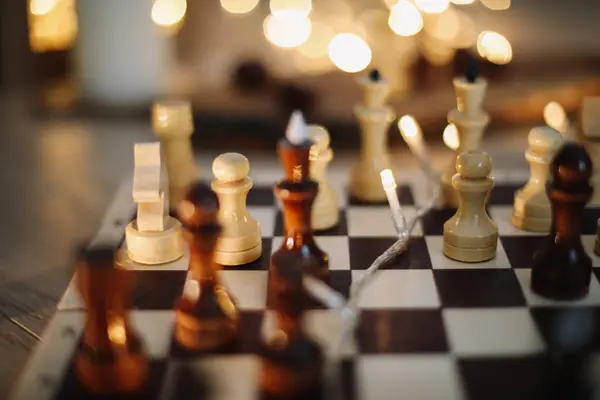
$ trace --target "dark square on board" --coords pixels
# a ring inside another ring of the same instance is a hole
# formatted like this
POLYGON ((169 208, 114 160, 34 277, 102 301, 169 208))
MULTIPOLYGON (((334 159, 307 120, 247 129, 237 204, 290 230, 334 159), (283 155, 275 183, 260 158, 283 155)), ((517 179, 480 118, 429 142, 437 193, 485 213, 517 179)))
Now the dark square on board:
POLYGON ((540 398, 535 396, 541 386, 547 384, 544 380, 544 372, 548 360, 542 356, 531 356, 514 358, 509 357, 495 358, 480 358, 462 359, 457 362, 461 377, 462 376, 467 399, 475 399, 498 400, 515 399, 522 400, 540 398))
MULTIPOLYGON (((352 270, 365 270, 372 264, 374 260, 389 248, 396 240, 395 238, 353 238, 349 238, 350 260, 350 266, 352 270)), ((421 237, 411 238, 406 251, 396 257, 389 263, 382 267, 384 269, 432 269, 432 266, 425 239, 421 237)))
POLYGON ((424 215, 421 221, 422 226, 424 235, 435 236, 439 236, 443 235, 443 227, 445 222, 452 217, 456 212, 456 208, 445 207, 443 208, 434 208, 424 215))
POLYGON ((500 238, 501 242, 512 268, 531 268, 535 254, 539 251, 547 240, 547 236, 504 236, 500 238))
POLYGON ((229 266, 222 266, 223 270, 241 270, 245 271, 264 270, 268 270, 270 265, 270 256, 272 252, 272 238, 262 238, 262 253, 260 257, 256 260, 246 264, 241 265, 229 266))
POLYGON ((253 186, 248 193, 246 201, 246 206, 275 206, 275 197, 272 186, 253 186))
POLYGON ((488 205, 503 205, 512 206, 514 203, 514 195, 517 190, 524 186, 525 182, 518 184, 513 184, 503 183, 499 184, 496 180, 496 184, 492 190, 490 196, 488 200, 488 205))
POLYGON ((432 310, 410 309, 401 310, 397 309, 377 309, 366 309, 362 312, 356 335, 359 349, 361 354, 417 353, 444 353, 448 351, 448 346, 441 310, 432 310))
MULTIPOLYGON (((314 236, 344 236, 348 235, 347 223, 346 212, 340 209, 339 214, 339 223, 335 226, 329 229, 320 231, 313 231, 314 236)), ((274 231, 273 236, 284 236, 284 231, 283 214, 282 210, 278 210, 277 212, 274 231)))
POLYGON ((598 220, 600 217, 600 208, 586 208, 583 213, 582 230, 582 234, 587 235, 596 235, 598 228, 598 220))
POLYGON ((441 300, 442 307, 465 307, 469 308, 486 307, 513 307, 526 305, 522 290, 512 269, 464 269, 460 270, 449 269, 445 270, 433 270, 434 277, 441 300))
POLYGON ((537 307, 531 309, 531 313, 536 324, 549 349, 584 349, 587 351, 600 351, 600 307, 537 307))
POLYGON ((133 282, 134 288, 132 302, 133 309, 148 310, 171 310, 182 293, 187 275, 187 271, 163 271, 149 270, 145 271, 137 270, 126 271, 133 275, 133 282))

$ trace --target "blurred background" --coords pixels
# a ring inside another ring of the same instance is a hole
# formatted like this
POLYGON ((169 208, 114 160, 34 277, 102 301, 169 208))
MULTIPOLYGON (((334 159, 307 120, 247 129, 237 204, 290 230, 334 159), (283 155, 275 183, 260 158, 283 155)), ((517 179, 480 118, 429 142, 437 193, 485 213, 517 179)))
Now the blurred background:
POLYGON ((485 106, 492 116, 491 130, 503 126, 531 124, 541 121, 543 108, 549 101, 558 101, 570 113, 577 113, 583 95, 600 94, 599 0, 219 0, 203 1, 180 0, 7 0, 2 3, 0 25, 0 87, 27 87, 32 96, 29 109, 34 117, 147 117, 150 103, 161 96, 181 96, 193 101, 198 126, 215 133, 266 138, 279 135, 281 126, 292 108, 301 108, 311 121, 329 126, 336 146, 357 146, 358 133, 351 111, 362 95, 354 80, 371 68, 378 68, 391 84, 391 105, 401 114, 413 114, 425 128, 425 134, 437 140, 444 127, 448 110, 454 107, 453 76, 464 73, 468 56, 476 58, 481 74, 491 81, 485 106))

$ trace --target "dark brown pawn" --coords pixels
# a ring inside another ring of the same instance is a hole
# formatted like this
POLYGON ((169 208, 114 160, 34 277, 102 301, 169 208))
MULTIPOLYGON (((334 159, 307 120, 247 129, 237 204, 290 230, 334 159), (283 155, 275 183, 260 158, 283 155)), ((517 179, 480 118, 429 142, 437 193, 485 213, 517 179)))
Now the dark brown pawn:
POLYGON ((570 300, 584 297, 588 293, 591 276, 592 266, 591 260, 584 250, 580 239, 584 207, 591 197, 593 189, 589 182, 592 171, 592 163, 590 157, 581 145, 569 142, 565 144, 555 157, 551 167, 551 178, 545 187, 552 206, 553 218, 551 232, 544 246, 534 259, 531 281, 532 290, 545 297, 558 300, 570 300))
POLYGON ((214 261, 215 247, 221 231, 221 227, 217 221, 218 205, 218 199, 214 192, 205 184, 195 183, 190 186, 183 200, 177 204, 177 215, 184 228, 183 234, 190 251, 189 271, 192 279, 198 283, 199 291, 199 296, 193 297, 182 295, 177 302, 176 309, 175 340, 184 348, 195 351, 204 351, 217 349, 229 343, 235 337, 237 329, 237 311, 234 303, 221 282, 217 273, 219 267, 214 261))
POLYGON ((293 182, 299 182, 309 180, 309 166, 310 152, 313 142, 309 140, 298 145, 292 144, 287 138, 282 138, 278 143, 278 154, 284 170, 285 180, 293 182))
POLYGON ((312 206, 318 191, 318 184, 313 181, 306 181, 295 183, 285 180, 279 182, 274 189, 276 196, 283 202, 284 234, 283 245, 271 256, 271 270, 291 267, 298 268, 305 273, 326 280, 329 274, 329 256, 316 245, 310 223, 312 206))
POLYGON ((76 279, 81 296, 86 306, 86 322, 83 330, 82 341, 75 358, 77 374, 81 383, 94 393, 103 394, 121 394, 138 392, 144 385, 147 377, 148 365, 142 344, 128 323, 127 312, 129 305, 126 300, 130 295, 131 275, 117 264, 116 254, 112 248, 98 247, 85 253, 77 268, 76 279))
POLYGON ((270 288, 273 299, 271 306, 275 313, 278 329, 276 334, 269 343, 263 345, 260 352, 261 360, 260 387, 266 398, 284 399, 300 399, 307 398, 316 399, 320 395, 324 358, 321 348, 303 331, 302 322, 302 316, 307 306, 308 296, 303 285, 303 273, 296 263, 296 259, 278 259, 285 262, 281 264, 273 263, 270 273, 272 278, 270 288))

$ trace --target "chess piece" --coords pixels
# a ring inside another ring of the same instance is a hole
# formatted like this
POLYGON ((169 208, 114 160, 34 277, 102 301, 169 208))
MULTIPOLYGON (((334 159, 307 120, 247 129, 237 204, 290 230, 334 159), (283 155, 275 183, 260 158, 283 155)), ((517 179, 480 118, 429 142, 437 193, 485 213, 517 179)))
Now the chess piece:
POLYGON ((368 77, 362 77, 359 82, 363 89, 364 95, 363 104, 356 105, 354 112, 360 124, 361 142, 361 148, 358 162, 351 169, 349 190, 352 197, 361 202, 376 203, 385 202, 387 198, 381 183, 380 172, 386 169, 390 169, 390 160, 387 145, 387 136, 390 125, 395 117, 395 113, 392 108, 384 104, 389 94, 389 86, 387 81, 383 79, 377 70, 372 70, 368 77))
MULTIPOLYGON (((272 300, 270 306, 275 313, 278 329, 274 337, 267 344, 263 343, 259 352, 261 357, 260 384, 261 390, 268 395, 279 398, 316 398, 315 393, 319 391, 323 372, 324 356, 320 348, 304 331, 302 325, 302 316, 308 304, 308 296, 303 285, 303 276, 304 272, 301 266, 306 266, 307 258, 302 256, 301 252, 282 247, 272 258, 269 276, 269 294, 272 300)), ((313 182, 295 183, 287 182, 279 184, 279 192, 286 191, 304 193, 308 191, 316 195, 316 186, 313 182)))
MULTIPOLYGON (((600 97, 584 97, 581 109, 581 131, 584 137, 586 149, 593 160, 600 160, 600 97)), ((593 167, 593 171, 592 184, 594 188, 594 193, 590 203, 596 204, 600 204, 600 162, 596 162, 593 167)))
POLYGON ((443 173, 441 178, 442 192, 442 203, 451 207, 458 207, 458 197, 453 187, 453 177, 456 172, 455 166, 457 156, 467 151, 476 150, 479 146, 483 134, 490 120, 489 116, 486 112, 482 110, 482 105, 485 95, 487 87, 487 80, 477 75, 476 69, 474 60, 471 59, 466 77, 456 77, 453 81, 457 99, 457 108, 450 111, 448 115, 448 122, 452 123, 456 126, 458 135, 458 146, 456 150, 455 156, 447 170, 443 173))
POLYGON ((330 141, 330 135, 324 127, 316 125, 308 125, 308 131, 309 137, 313 140, 314 144, 312 147, 310 155, 310 175, 311 179, 317 182, 319 187, 317 196, 313 205, 311 223, 313 230, 320 231, 329 229, 335 226, 339 223, 339 209, 337 195, 326 179, 326 169, 333 158, 333 150, 329 147, 330 141))
POLYGON ((295 182, 299 182, 309 179, 310 174, 309 169, 310 152, 313 142, 309 139, 307 127, 302 114, 300 111, 294 111, 291 116, 286 129, 285 137, 278 142, 278 152, 284 171, 285 179, 295 182))
POLYGON ((215 262, 224 265, 234 266, 249 263, 259 258, 262 253, 262 244, 261 229, 257 221, 249 215, 246 205, 246 197, 253 184, 252 179, 248 177, 250 166, 247 158, 240 153, 225 153, 215 159, 212 166, 213 173, 216 179, 212 181, 211 186, 219 198, 219 220, 223 228, 217 244, 215 255, 215 262))
POLYGON ((536 127, 531 130, 528 137, 529 146, 525 153, 525 157, 530 165, 530 177, 526 185, 515 193, 512 221, 513 225, 520 229, 538 232, 548 232, 551 226, 552 216, 550 202, 546 193, 545 185, 548 177, 550 163, 563 142, 562 135, 557 131, 549 127, 536 127))
POLYGON ((489 177, 493 163, 488 155, 480 151, 469 151, 459 155, 456 164, 457 173, 453 178, 452 183, 457 192, 459 199, 459 206, 455 215, 444 224, 443 236, 444 240, 443 251, 446 256, 452 259, 463 262, 480 262, 495 258, 498 238, 498 227, 490 218, 486 210, 487 199, 494 185, 493 179, 489 177))
POLYGON ((592 163, 589 156, 582 145, 570 142, 566 142, 558 152, 551 165, 551 178, 547 184, 547 193, 551 202, 553 215, 551 231, 544 245, 534 258, 531 275, 531 287, 535 293, 548 298, 560 300, 570 300, 584 297, 588 293, 591 276, 592 264, 591 260, 584 250, 580 238, 582 226, 583 210, 592 195, 593 189, 590 185, 590 179, 592 172, 592 163))
POLYGON ((94 393, 103 394, 121 394, 137 392, 143 387, 147 379, 148 365, 143 345, 128 322, 127 311, 131 284, 130 279, 132 275, 118 265, 120 255, 116 255, 112 248, 100 246, 87 251, 77 268, 76 281, 86 309, 86 317, 81 343, 75 355, 76 372, 81 383, 94 393))
POLYGON ((184 253, 184 245, 181 235, 181 224, 176 219, 169 216, 168 207, 168 199, 166 191, 166 175, 161 162, 161 147, 159 142, 154 143, 141 143, 135 144, 134 151, 135 164, 133 182, 133 197, 137 205, 137 217, 126 226, 125 233, 128 257, 133 261, 142 264, 152 265, 169 263, 182 257, 184 253))
POLYGON ((190 251, 189 272, 191 276, 187 284, 199 290, 186 290, 176 303, 175 339, 180 346, 188 350, 197 351, 215 350, 231 343, 236 334, 238 317, 236 307, 217 274, 218 265, 214 260, 214 255, 221 228, 218 219, 218 198, 206 184, 193 183, 177 206, 177 214, 184 227, 183 234, 190 251))
POLYGON ((198 173, 191 144, 191 138, 193 131, 192 109, 190 103, 186 101, 164 101, 154 103, 152 111, 153 130, 160 141, 165 157, 166 166, 169 179, 169 190, 168 197, 170 201, 170 209, 175 206, 183 196, 189 184, 197 179, 198 173))

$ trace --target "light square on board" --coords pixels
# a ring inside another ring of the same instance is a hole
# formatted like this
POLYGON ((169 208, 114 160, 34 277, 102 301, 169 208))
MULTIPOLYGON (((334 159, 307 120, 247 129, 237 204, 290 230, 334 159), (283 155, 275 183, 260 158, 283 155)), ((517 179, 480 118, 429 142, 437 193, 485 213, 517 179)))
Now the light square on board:
POLYGON ((276 212, 274 206, 249 206, 247 209, 250 216, 254 218, 259 224, 261 229, 261 234, 263 238, 268 238, 273 236, 275 225, 275 216, 276 212))
MULTIPOLYGON (((431 270, 380 270, 372 277, 372 281, 363 289, 358 301, 359 307, 364 308, 376 309, 385 308, 435 308, 440 306, 440 301, 431 270)), ((365 271, 352 270, 352 281, 354 282, 363 277, 365 271)))
MULTIPOLYGON (((375 260, 398 240, 395 238, 371 237, 365 237, 357 238, 349 237, 350 247, 350 261, 351 269, 356 270, 364 270, 370 267, 375 260)), ((424 237, 412 237, 409 241, 407 247, 404 252, 391 260, 381 269, 432 269, 431 261, 427 251, 427 246, 424 237)))
MULTIPOLYGON (((329 266, 330 270, 350 270, 349 247, 349 242, 347 237, 343 236, 315 236, 315 240, 317 244, 329 257, 329 266)), ((280 248, 283 242, 284 237, 274 237, 272 241, 272 246, 271 255, 280 248)))
POLYGON ((443 252, 443 236, 426 236, 425 240, 427 244, 427 248, 433 269, 487 269, 510 268, 510 265, 501 242, 498 239, 496 255, 493 259, 484 262, 474 263, 459 262, 446 257, 443 252))
MULTIPOLYGON (((303 326, 307 334, 319 344, 324 352, 329 356, 333 354, 332 352, 339 350, 342 357, 349 357, 355 355, 357 351, 356 344, 352 335, 344 341, 339 349, 333 347, 339 345, 344 325, 343 315, 336 310, 326 309, 328 310, 308 310, 303 316, 303 326)), ((269 310, 264 313, 263 323, 261 331, 262 337, 267 341, 274 336, 277 330, 277 323, 275 313, 269 310)))
POLYGON ((229 292, 234 299, 238 308, 243 310, 262 309, 266 308, 268 276, 268 270, 255 271, 235 270, 221 271, 221 277, 229 292))
MULTIPOLYGON (((395 237, 398 235, 395 228, 390 207, 386 205, 381 206, 376 206, 362 207, 352 206, 347 209, 348 229, 348 234, 352 237, 395 237)), ((416 210, 414 206, 403 206, 402 210, 407 222, 416 215, 416 210)), ((423 236, 423 231, 419 220, 415 225, 414 230, 411 232, 411 236, 423 236)))
POLYGON ((518 269, 520 270, 515 270, 516 276, 529 306, 543 307, 564 306, 562 307, 585 306, 600 306, 600 285, 596 277, 593 273, 590 283, 589 292, 585 298, 574 301, 560 301, 547 299, 533 292, 531 288, 531 269, 518 269))
POLYGON ((513 206, 499 205, 498 205, 488 207, 489 217, 498 225, 498 232, 500 237, 507 236, 547 236, 547 233, 521 230, 513 225, 511 221, 513 210, 513 206))
POLYGON ((520 355, 540 353, 544 350, 544 343, 527 308, 497 308, 493 309, 443 309, 443 317, 453 353, 462 356, 497 356, 520 355))
POLYGON ((356 370, 359 399, 395 400, 401 399, 454 400, 461 399, 461 387, 459 375, 454 361, 449 356, 433 355, 390 355, 386 356, 361 356, 356 362, 356 370))

